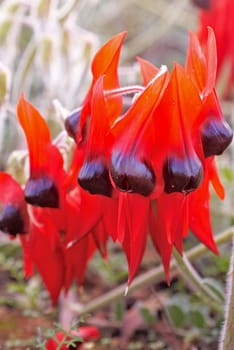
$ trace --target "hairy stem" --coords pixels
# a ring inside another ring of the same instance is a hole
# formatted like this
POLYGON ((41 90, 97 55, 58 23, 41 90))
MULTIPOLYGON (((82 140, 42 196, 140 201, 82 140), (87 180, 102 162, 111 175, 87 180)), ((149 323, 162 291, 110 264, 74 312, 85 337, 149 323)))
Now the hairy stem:
POLYGON ((222 302, 221 298, 219 298, 217 294, 215 294, 206 284, 205 285, 203 280, 198 273, 194 268, 185 254, 181 256, 175 248, 173 251, 173 256, 177 263, 177 267, 180 272, 181 272, 181 276, 190 284, 192 285, 194 289, 198 294, 198 295, 203 302, 208 305, 211 309, 215 311, 220 312, 222 311, 222 302))
POLYGON ((226 302, 225 307, 224 324, 221 333, 219 346, 219 350, 233 350, 234 348, 234 237, 233 235, 232 251, 232 255, 231 257, 229 271, 227 275, 226 290, 226 302))
POLYGON ((136 85, 132 85, 134 86, 123 87, 115 89, 110 90, 106 90, 105 93, 106 96, 115 96, 129 94, 134 93, 138 93, 144 91, 144 87, 142 86, 136 85))

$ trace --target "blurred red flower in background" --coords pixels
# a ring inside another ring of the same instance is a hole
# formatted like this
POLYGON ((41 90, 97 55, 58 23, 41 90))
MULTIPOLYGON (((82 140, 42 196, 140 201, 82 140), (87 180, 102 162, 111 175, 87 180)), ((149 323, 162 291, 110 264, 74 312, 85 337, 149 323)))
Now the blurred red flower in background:
POLYGON ((48 339, 45 346, 47 350, 54 350, 58 349, 59 345, 61 350, 71 349, 79 349, 81 350, 83 347, 83 343, 87 341, 91 341, 100 339, 100 334, 98 329, 96 327, 92 326, 81 326, 77 331, 73 330, 69 332, 68 336, 63 332, 59 332, 55 334, 55 339, 48 339), (71 346, 65 344, 72 340, 74 339, 73 344, 75 344, 71 346), (76 340, 75 337, 81 338, 79 339, 81 340, 76 340))
POLYGON ((192 2, 200 8, 199 13, 199 19, 198 36, 203 46, 206 42, 207 38, 207 26, 212 27, 216 38, 218 63, 217 70, 217 78, 222 88, 222 94, 224 98, 233 96, 234 72, 234 44, 233 40, 234 24, 233 20, 234 16, 234 4, 233 0, 196 0, 192 2))

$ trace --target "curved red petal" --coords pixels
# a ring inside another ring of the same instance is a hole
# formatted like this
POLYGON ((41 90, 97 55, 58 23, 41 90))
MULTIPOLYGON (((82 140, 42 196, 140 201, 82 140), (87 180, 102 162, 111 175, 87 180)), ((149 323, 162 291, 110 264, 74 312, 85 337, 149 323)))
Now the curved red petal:
POLYGON ((209 202, 210 198, 209 185, 209 176, 208 171, 205 171, 205 175, 201 184, 197 190, 190 194, 188 198, 189 214, 189 226, 195 236, 211 250, 216 254, 218 254, 218 249, 213 238, 212 228, 211 224, 209 202))
POLYGON ((145 86, 159 73, 160 69, 155 66, 150 62, 149 61, 144 59, 140 57, 136 57, 137 60, 140 66, 141 74, 143 81, 143 85, 145 85, 145 86))
MULTIPOLYGON (((118 88, 119 86, 118 72, 117 72, 120 53, 123 42, 127 32, 123 32, 114 36, 103 45, 96 54, 93 59, 91 68, 93 76, 92 82, 88 92, 84 100, 83 105, 80 116, 80 122, 77 137, 77 144, 84 142, 84 137, 82 136, 82 132, 86 124, 91 112, 91 100, 93 93, 94 84, 100 76, 105 75, 104 84, 104 89, 108 90, 118 88)), ((107 106, 108 114, 114 119, 120 114, 122 107, 122 96, 113 96, 107 98, 107 106)))
POLYGON ((24 131, 27 141, 30 159, 30 166, 32 173, 45 166, 44 165, 48 163, 47 155, 45 152, 45 147, 51 143, 51 139, 49 130, 45 121, 36 108, 25 99, 23 93, 20 97, 17 108, 18 119, 24 131))

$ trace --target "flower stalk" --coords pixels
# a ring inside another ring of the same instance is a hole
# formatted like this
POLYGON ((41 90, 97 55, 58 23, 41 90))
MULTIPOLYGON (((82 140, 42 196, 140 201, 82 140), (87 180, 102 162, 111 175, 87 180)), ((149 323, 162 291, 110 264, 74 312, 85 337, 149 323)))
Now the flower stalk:
MULTIPOLYGON (((126 284, 122 284, 116 288, 97 298, 84 305, 77 303, 72 302, 68 300, 67 305, 72 311, 77 312, 79 316, 90 313, 116 301, 120 298, 122 298, 126 289, 126 284)), ((164 276, 164 269, 162 265, 160 265, 135 278, 130 286, 129 285, 128 293, 131 293, 139 289, 150 285, 164 276)), ((186 257, 190 260, 194 260, 198 258, 207 253, 207 249, 203 244, 199 244, 186 252, 186 257)), ((234 225, 226 230, 219 234, 214 237, 214 239, 217 245, 220 245, 230 240, 234 234, 234 225)), ((171 271, 175 271, 178 265, 175 259, 173 258, 170 265, 171 271)))
POLYGON ((232 350, 234 347, 234 237, 233 235, 232 250, 232 255, 231 257, 229 271, 227 275, 226 290, 226 301, 223 327, 221 333, 219 346, 219 350, 232 350))
POLYGON ((110 90, 106 90, 105 92, 105 96, 109 96, 107 97, 114 96, 123 95, 127 94, 138 93, 144 91, 144 87, 139 85, 135 85, 131 86, 123 87, 119 88, 110 90))
POLYGON ((215 311, 218 312, 222 311, 222 302, 221 298, 219 298, 217 294, 216 294, 206 285, 185 254, 182 257, 175 248, 173 251, 173 256, 177 263, 177 267, 180 272, 181 272, 181 276, 191 285, 198 294, 200 298, 205 304, 209 305, 210 308, 215 311))

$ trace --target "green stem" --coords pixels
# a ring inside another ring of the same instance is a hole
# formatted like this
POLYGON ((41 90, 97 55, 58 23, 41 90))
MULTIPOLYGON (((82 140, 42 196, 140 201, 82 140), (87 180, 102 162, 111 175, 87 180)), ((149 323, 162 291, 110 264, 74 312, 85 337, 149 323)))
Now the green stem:
POLYGON ((226 290, 226 303, 225 308, 224 323, 220 337, 219 350, 233 350, 234 348, 234 237, 233 235, 232 251, 232 255, 231 257, 229 271, 227 275, 226 290))
POLYGON ((198 273, 194 268, 185 254, 182 257, 175 248, 173 251, 173 256, 177 263, 177 267, 180 272, 181 272, 181 276, 190 284, 191 284, 198 294, 198 295, 203 302, 208 305, 211 309, 215 311, 220 312, 222 311, 222 300, 205 284, 203 280, 198 273))
MULTIPOLYGON (((68 307, 79 314, 79 316, 92 312, 106 305, 110 304, 123 297, 126 289, 126 284, 122 284, 104 295, 96 298, 88 303, 84 305, 67 301, 68 307)), ((137 277, 136 277, 129 288, 128 293, 130 293, 140 288, 145 287, 150 285, 159 279, 164 277, 164 269, 162 265, 161 265, 137 277)), ((191 249, 186 252, 186 255, 188 259, 194 260, 200 257, 207 252, 207 248, 202 244, 198 244, 198 245, 191 249)), ((223 232, 215 236, 215 241, 217 245, 219 245, 230 240, 234 233, 234 225, 223 232)), ((172 259, 171 264, 171 271, 175 270, 177 266, 175 259, 172 259)))

